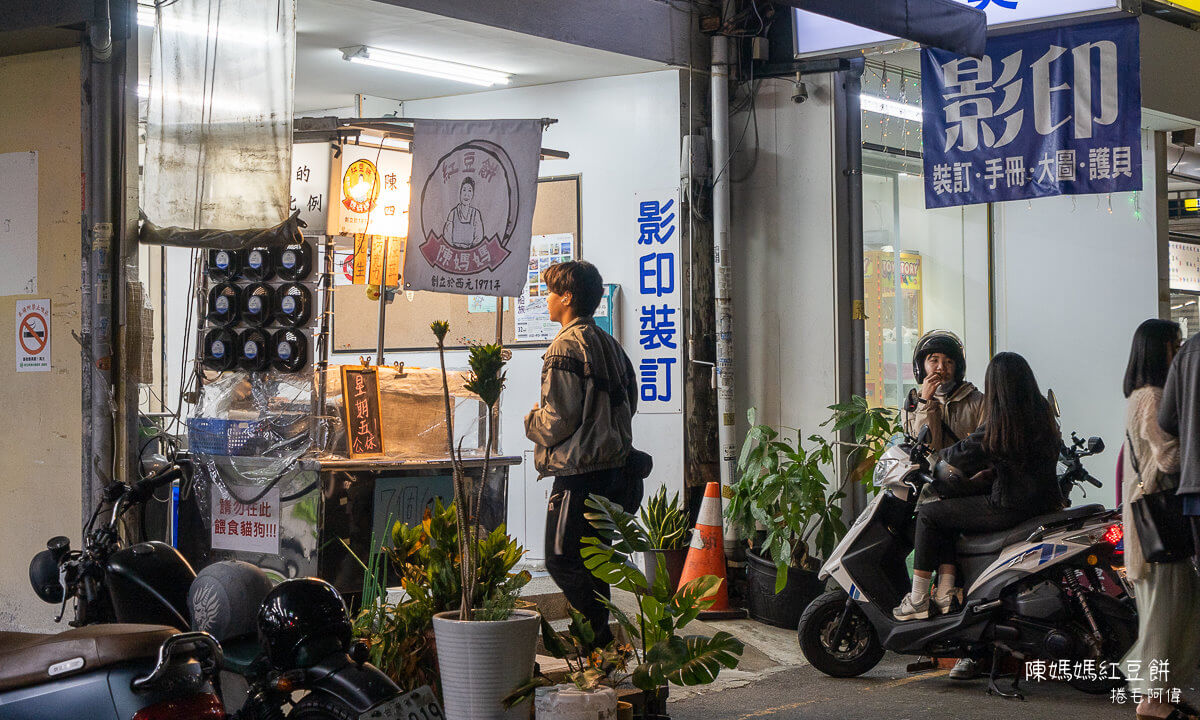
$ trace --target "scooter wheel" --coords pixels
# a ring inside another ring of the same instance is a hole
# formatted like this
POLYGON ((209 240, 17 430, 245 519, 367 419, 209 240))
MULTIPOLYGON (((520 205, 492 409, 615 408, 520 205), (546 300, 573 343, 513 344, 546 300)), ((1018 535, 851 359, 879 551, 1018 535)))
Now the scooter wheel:
POLYGON ((359 714, 339 700, 317 693, 312 693, 299 702, 288 715, 288 720, 358 720, 359 714))
POLYGON ((847 594, 841 590, 832 590, 821 595, 811 602, 802 615, 798 627, 798 639, 803 654, 813 667, 832 677, 856 677, 870 670, 878 664, 884 655, 884 650, 873 627, 856 603, 849 603, 847 594), (835 643, 833 637, 843 614, 848 610, 847 625, 840 642, 835 643))

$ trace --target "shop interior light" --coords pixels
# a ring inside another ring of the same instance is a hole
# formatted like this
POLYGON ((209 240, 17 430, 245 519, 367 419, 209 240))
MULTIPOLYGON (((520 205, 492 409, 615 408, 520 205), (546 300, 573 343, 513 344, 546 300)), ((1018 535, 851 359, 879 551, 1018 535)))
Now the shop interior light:
POLYGON ((866 94, 860 94, 860 105, 862 110, 871 111, 907 120, 922 121, 922 107, 911 105, 866 94))
POLYGON ((360 45, 341 48, 343 58, 349 62, 462 82, 485 87, 509 84, 512 77, 510 73, 400 52, 380 49, 360 45))

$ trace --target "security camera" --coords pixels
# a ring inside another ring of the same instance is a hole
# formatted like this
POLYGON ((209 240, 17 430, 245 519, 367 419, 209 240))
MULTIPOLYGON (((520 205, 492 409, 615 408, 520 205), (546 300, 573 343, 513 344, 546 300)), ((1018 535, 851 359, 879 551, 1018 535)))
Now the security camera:
POLYGON ((795 85, 795 89, 790 99, 795 103, 798 104, 804 103, 808 99, 809 95, 807 87, 805 83, 799 80, 795 85))

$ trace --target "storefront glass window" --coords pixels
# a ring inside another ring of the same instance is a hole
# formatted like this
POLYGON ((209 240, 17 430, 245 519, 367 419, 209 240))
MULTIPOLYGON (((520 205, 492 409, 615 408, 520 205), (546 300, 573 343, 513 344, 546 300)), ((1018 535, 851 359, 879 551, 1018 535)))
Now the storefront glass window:
POLYGON ((988 278, 986 205, 929 210, 924 207, 924 188, 919 161, 885 152, 863 150, 864 291, 866 320, 866 393, 872 405, 900 406, 909 389, 915 386, 912 359, 914 346, 923 333, 936 329, 950 330, 963 339, 967 349, 968 379, 979 379, 989 354, 988 278))

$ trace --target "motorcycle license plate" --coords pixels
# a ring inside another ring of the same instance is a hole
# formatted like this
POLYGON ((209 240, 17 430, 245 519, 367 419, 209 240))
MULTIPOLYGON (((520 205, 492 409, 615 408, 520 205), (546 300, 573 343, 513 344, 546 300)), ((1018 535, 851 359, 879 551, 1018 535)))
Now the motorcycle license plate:
POLYGON ((428 686, 424 686, 409 693, 399 695, 360 715, 358 720, 444 720, 444 714, 436 698, 428 686))

